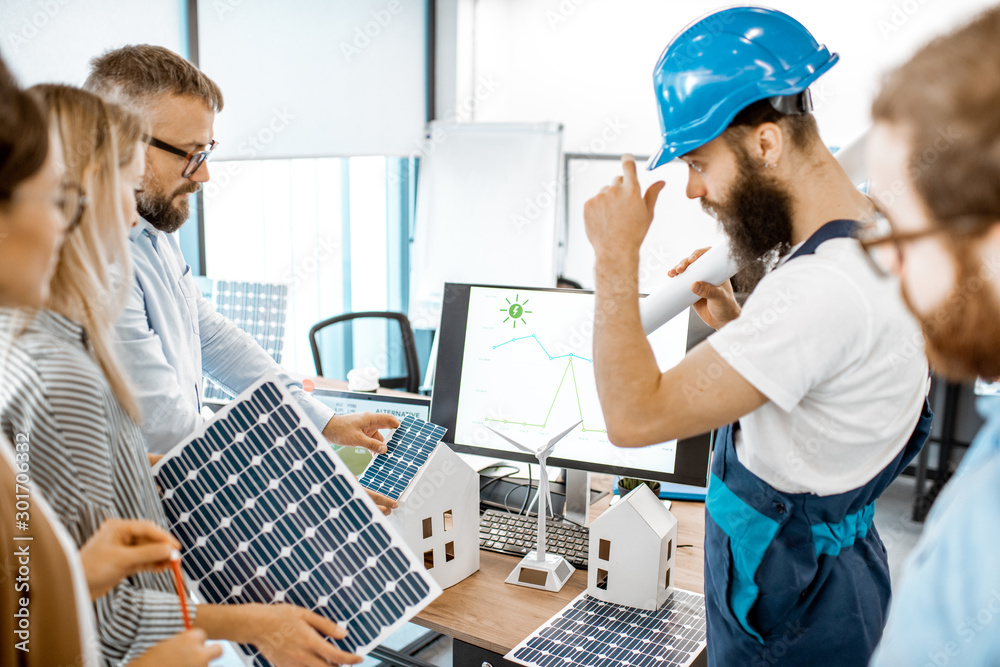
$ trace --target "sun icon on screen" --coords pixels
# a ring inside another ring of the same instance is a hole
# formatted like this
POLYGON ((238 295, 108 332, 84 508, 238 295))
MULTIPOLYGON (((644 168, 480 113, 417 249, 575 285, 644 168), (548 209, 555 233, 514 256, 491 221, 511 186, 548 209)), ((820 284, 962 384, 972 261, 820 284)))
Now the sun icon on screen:
POLYGON ((525 307, 529 300, 526 300, 523 304, 519 302, 519 295, 515 295, 515 299, 513 303, 507 298, 508 307, 499 309, 504 312, 507 316, 503 322, 512 321, 513 327, 516 328, 517 321, 519 320, 526 325, 526 322, 523 317, 526 314, 531 314, 532 311, 526 311, 525 307))

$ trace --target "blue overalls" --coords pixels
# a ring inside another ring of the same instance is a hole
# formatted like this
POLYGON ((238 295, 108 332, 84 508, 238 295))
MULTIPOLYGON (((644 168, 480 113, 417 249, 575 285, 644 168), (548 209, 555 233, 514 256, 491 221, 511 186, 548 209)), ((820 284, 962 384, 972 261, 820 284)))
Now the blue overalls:
MULTIPOLYGON (((872 481, 857 489, 831 496, 779 492, 747 469, 738 459, 734 443, 735 424, 719 430, 706 503, 705 574, 709 665, 720 667, 771 665, 834 666, 868 665, 886 621, 891 589, 886 551, 872 523, 875 501, 916 455, 929 435, 932 417, 926 400, 923 412, 907 445, 872 481)), ((827 239, 854 236, 857 223, 839 219, 820 227, 788 261, 812 253, 827 239)))

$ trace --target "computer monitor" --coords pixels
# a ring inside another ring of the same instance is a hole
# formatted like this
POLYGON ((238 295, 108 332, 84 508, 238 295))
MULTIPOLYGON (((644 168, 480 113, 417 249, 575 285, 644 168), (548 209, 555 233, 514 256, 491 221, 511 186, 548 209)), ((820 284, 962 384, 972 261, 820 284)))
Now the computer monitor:
MULTIPOLYGON (((479 285, 449 283, 445 287, 430 420, 447 428, 445 439, 458 452, 524 462, 534 461, 489 430, 488 426, 525 445, 539 445, 581 419, 583 423, 557 445, 547 461, 552 466, 703 487, 707 485, 711 447, 711 434, 639 448, 617 448, 608 439, 593 372, 592 343, 595 297, 592 291, 479 285)), ((689 349, 707 335, 706 327, 687 311, 648 337, 661 369, 678 364, 689 349)))

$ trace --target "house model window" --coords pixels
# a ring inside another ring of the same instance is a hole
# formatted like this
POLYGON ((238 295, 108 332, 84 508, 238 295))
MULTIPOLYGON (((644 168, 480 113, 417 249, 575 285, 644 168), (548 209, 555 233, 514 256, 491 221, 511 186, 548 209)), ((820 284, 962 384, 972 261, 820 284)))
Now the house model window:
POLYGON ((452 531, 454 521, 453 514, 452 510, 448 510, 444 512, 443 518, 444 532, 452 531))
POLYGON ((428 539, 433 536, 432 523, 432 519, 429 517, 423 520, 422 524, 423 538, 428 539))
POLYGON ((599 544, 599 558, 606 561, 610 559, 610 540, 600 539, 599 544))
POLYGON ((602 569, 598 569, 597 574, 597 581, 596 585, 598 589, 603 590, 607 590, 608 586, 608 572, 602 569))
POLYGON ((433 550, 429 550, 424 552, 424 564, 426 570, 430 570, 434 568, 434 555, 433 550))

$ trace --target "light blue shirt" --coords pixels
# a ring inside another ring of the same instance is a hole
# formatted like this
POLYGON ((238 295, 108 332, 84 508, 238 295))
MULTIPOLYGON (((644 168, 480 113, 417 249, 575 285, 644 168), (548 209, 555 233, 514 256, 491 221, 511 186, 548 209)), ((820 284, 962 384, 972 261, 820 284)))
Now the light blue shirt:
POLYGON ((922 537, 906 562, 901 584, 894 588, 889 620, 881 643, 871 661, 871 667, 985 665, 1000 665, 1000 400, 981 400, 980 407, 987 421, 964 458, 959 469, 938 498, 927 520, 922 537))
POLYGON ((143 414, 142 429, 149 452, 164 453, 186 438, 203 421, 200 413, 203 378, 205 374, 228 391, 238 394, 267 373, 277 373, 318 428, 323 429, 334 414, 333 410, 310 397, 298 382, 288 376, 249 334, 215 311, 214 307, 201 293, 173 235, 160 232, 143 219, 130 233, 134 278, 126 309, 116 326, 121 342, 121 358, 128 372, 143 414))

